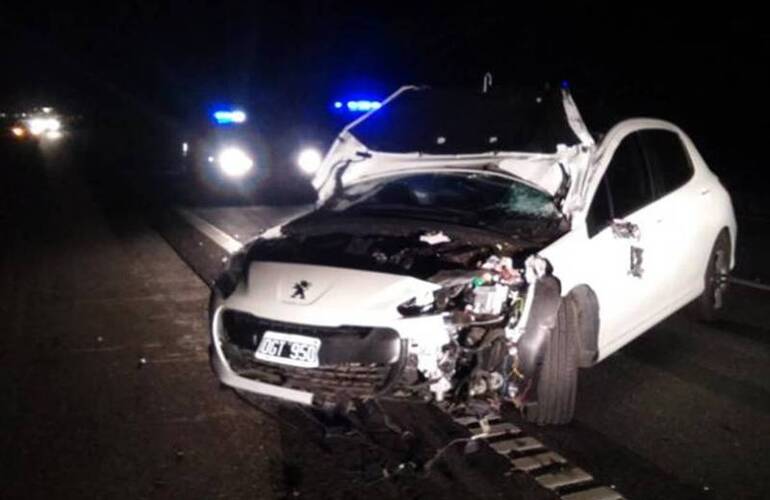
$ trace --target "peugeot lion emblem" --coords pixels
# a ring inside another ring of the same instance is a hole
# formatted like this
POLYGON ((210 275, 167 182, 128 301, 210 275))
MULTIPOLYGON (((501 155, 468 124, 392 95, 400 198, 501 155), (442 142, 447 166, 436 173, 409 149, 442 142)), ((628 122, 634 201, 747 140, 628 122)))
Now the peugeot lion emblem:
POLYGON ((311 283, 305 280, 303 280, 298 282, 293 285, 293 292, 290 298, 297 298, 301 300, 305 300, 306 296, 305 295, 306 290, 311 286, 311 283))

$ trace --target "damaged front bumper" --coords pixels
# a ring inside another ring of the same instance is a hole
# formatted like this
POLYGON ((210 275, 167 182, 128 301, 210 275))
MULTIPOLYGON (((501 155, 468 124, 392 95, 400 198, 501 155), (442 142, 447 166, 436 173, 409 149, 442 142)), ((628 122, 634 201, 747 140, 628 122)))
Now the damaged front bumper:
POLYGON ((252 393, 307 405, 332 405, 355 398, 365 399, 392 393, 401 379, 407 363, 408 344, 394 329, 381 327, 356 327, 352 326, 328 327, 281 322, 258 317, 243 311, 231 309, 219 302, 213 305, 211 329, 212 366, 220 381, 225 385, 252 393), (319 339, 318 367, 293 366, 289 364, 268 362, 258 359, 255 354, 264 336, 268 331, 319 339))
POLYGON ((311 406, 313 402, 313 393, 311 392, 283 387, 279 385, 270 384, 240 376, 230 367, 225 358, 220 340, 221 330, 221 316, 224 308, 218 307, 213 313, 211 327, 211 362, 212 368, 221 383, 230 387, 256 394, 311 406))
MULTIPOLYGON (((212 366, 222 384, 247 392, 299 404, 325 406, 343 404, 351 400, 384 397, 403 397, 420 400, 445 401, 451 406, 483 401, 496 407, 503 398, 521 405, 533 396, 544 346, 552 329, 561 298, 559 282, 547 271, 547 261, 528 261, 526 280, 516 274, 507 275, 511 285, 477 283, 462 288, 455 283, 467 281, 467 276, 449 274, 443 279, 444 287, 436 290, 430 305, 421 305, 423 300, 409 300, 402 305, 399 318, 372 326, 322 326, 282 321, 256 316, 241 301, 224 299, 215 289, 210 306, 212 366), (258 353, 265 339, 273 336, 303 339, 317 343, 318 350, 312 365, 298 365, 286 359, 264 358, 258 353), (453 310, 438 310, 452 304, 453 310), (456 303, 466 304, 456 311, 456 303), (496 300, 502 292, 504 300, 496 300)), ((485 280, 491 279, 490 272, 484 271, 485 280)))

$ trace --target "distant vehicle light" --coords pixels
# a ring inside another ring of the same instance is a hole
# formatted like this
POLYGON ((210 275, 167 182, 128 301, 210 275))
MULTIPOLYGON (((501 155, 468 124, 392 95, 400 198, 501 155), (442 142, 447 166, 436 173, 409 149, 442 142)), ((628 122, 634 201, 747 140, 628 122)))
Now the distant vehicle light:
POLYGON ((29 119, 27 123, 31 134, 37 136, 39 136, 51 131, 59 131, 61 127, 61 123, 57 118, 43 117, 34 117, 29 119))
POLYGON ((323 159, 321 154, 316 148, 306 148, 301 150, 297 157, 297 165, 302 171, 308 174, 315 173, 320 166, 323 159))
POLYGON ((57 130, 50 130, 45 133, 44 137, 49 140, 56 140, 61 139, 62 135, 61 131, 57 130))
POLYGON ((226 124, 238 124, 242 123, 246 121, 247 117, 245 112, 241 110, 218 110, 213 113, 214 120, 219 124, 223 125, 226 124))
POLYGON ((181 147, 183 156, 187 156, 189 150, 189 146, 187 142, 183 142, 181 147))
POLYGON ((21 138, 25 136, 26 134, 26 130, 22 127, 16 126, 11 128, 11 131, 14 136, 21 138))
POLYGON ((47 120, 39 118, 33 118, 28 121, 29 130, 31 134, 37 136, 42 134, 46 129, 46 124, 47 120))
POLYGON ((334 108, 337 109, 341 109, 343 105, 344 104, 340 101, 335 101, 334 104, 334 108))
POLYGON ((222 150, 219 154, 217 158, 218 165, 226 176, 236 178, 241 177, 250 171, 254 164, 253 160, 241 149, 234 147, 230 147, 222 150))

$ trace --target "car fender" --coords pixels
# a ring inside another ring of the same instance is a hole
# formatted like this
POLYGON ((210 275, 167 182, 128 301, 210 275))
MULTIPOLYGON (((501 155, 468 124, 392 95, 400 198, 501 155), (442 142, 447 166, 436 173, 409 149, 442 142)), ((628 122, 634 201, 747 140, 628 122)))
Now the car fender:
POLYGON ((521 335, 516 343, 517 351, 518 369, 525 380, 533 380, 537 377, 539 366, 542 361, 547 340, 553 330, 556 323, 558 311, 561 303, 561 285, 558 279, 549 274, 540 277, 531 283, 524 315, 525 321, 521 335))

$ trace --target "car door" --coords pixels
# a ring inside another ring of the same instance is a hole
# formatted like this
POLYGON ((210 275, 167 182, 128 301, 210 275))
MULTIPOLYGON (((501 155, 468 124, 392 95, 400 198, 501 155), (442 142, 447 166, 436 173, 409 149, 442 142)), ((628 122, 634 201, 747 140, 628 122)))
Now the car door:
POLYGON ((641 148, 637 130, 612 139, 608 147, 611 155, 606 163, 602 176, 587 213, 586 226, 588 237, 584 261, 592 275, 588 280, 597 296, 600 307, 599 349, 602 356, 609 354, 643 331, 644 326, 651 317, 658 301, 658 282, 663 271, 660 262, 664 260, 659 248, 660 226, 664 215, 656 204, 650 173, 641 148))
POLYGON ((693 185, 694 169, 689 155, 678 133, 674 130, 659 128, 640 130, 639 136, 643 151, 651 172, 656 198, 657 210, 664 214, 659 233, 660 244, 664 246, 666 260, 665 267, 671 271, 660 276, 660 288, 667 293, 661 294, 659 304, 660 312, 679 306, 694 298, 693 293, 698 291, 697 286, 702 280, 702 267, 698 261, 693 266, 694 250, 704 239, 710 241, 713 237, 703 215, 709 212, 710 192, 693 185))

